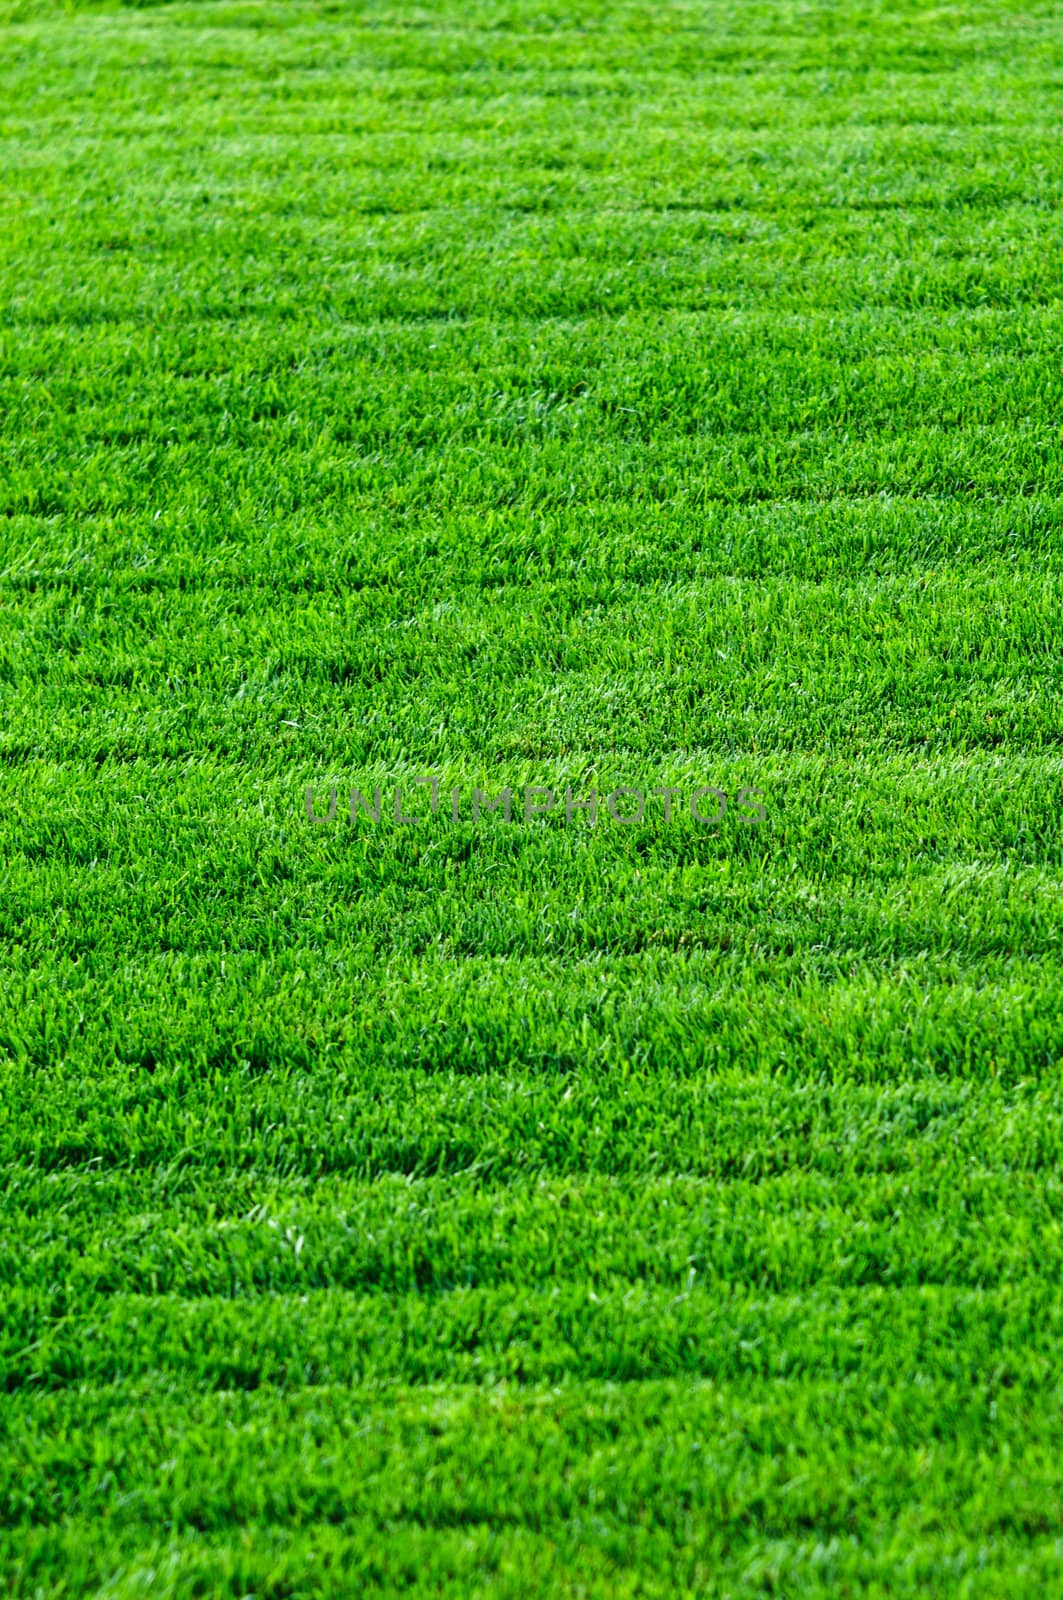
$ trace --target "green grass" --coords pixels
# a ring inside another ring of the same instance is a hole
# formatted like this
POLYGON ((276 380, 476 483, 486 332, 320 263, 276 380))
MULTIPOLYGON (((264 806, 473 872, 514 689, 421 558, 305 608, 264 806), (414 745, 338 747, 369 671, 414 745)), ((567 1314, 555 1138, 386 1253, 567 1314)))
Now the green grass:
POLYGON ((1063 17, 1053 4, 595 3, 209 0, 122 6, 0 0, 0 1589, 13 1599, 362 1596, 1048 1599, 1063 1569, 1063 141, 1063 17), (455 787, 759 787, 765 822, 610 824, 560 820, 350 824, 345 796, 431 772, 455 787), (303 793, 342 794, 336 824, 310 825, 303 793))

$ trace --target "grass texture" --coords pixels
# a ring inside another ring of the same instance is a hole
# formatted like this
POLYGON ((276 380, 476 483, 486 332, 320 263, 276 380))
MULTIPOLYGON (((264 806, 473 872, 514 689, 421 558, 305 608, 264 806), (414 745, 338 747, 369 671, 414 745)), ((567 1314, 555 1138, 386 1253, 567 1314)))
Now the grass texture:
POLYGON ((1051 3, 479 0, 72 5, 0 0, 0 1583, 12 1600, 403 1595, 485 1599, 1049 1597, 1063 1572, 1062 842, 1063 838, 1063 14, 1051 3), (489 814, 395 824, 390 795, 430 773, 449 791, 678 789, 671 821, 489 814), (762 793, 764 821, 695 822, 685 797, 702 786, 762 793), (384 793, 381 823, 346 815, 349 789, 384 793))

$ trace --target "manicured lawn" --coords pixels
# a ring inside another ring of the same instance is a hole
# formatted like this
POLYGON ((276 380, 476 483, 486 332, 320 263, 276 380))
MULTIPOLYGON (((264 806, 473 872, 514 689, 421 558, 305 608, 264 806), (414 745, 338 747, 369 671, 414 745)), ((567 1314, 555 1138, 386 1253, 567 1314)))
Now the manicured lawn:
POLYGON ((0 1592, 14 1600, 338 1596, 1050 1599, 1063 1579, 1063 14, 1055 4, 440 1, 432 4, 225 0, 119 6, 0 1, 0 1592), (643 820, 615 822, 605 797, 624 788, 647 796, 643 820), (688 797, 711 786, 729 797, 718 823, 696 821, 688 797), (382 796, 380 822, 349 818, 350 789, 382 796), (472 789, 514 803, 471 820, 472 789), (764 820, 740 814, 739 789, 759 791, 764 820), (557 802, 525 819, 527 787, 557 802))

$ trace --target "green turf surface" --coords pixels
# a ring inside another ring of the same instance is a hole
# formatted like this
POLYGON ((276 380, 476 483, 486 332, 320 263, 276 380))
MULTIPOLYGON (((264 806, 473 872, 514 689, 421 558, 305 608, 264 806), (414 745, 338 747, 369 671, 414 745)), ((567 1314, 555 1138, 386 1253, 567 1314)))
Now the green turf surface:
POLYGON ((1063 14, 1055 4, 537 3, 0 3, 0 1593, 18 1600, 175 1596, 730 1597, 1049 1597, 1063 1589, 1063 515, 1063 14), (679 789, 672 821, 516 816, 523 787, 679 789), (443 785, 439 815, 396 826, 392 790, 432 772, 443 785), (515 819, 467 815, 472 787, 515 790, 515 819), (696 823, 685 798, 705 784, 733 797, 718 826, 696 823), (351 787, 385 796, 379 825, 346 816, 351 787), (307 821, 304 790, 340 792, 335 823, 307 821), (742 785, 763 791, 763 823, 735 814, 742 785))

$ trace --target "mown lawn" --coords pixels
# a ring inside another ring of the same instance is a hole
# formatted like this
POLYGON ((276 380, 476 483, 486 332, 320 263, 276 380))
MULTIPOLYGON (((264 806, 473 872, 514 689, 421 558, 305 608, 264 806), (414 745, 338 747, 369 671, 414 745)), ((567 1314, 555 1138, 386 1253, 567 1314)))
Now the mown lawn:
POLYGON ((541 0, 205 0, 137 6, 0 2, 0 1590, 14 1600, 191 1596, 713 1597, 1051 1597, 1063 1583, 1063 881, 1063 13, 1056 4, 541 0), (600 795, 600 814, 522 816, 525 786, 600 795), (677 789, 627 826, 604 811, 610 792, 677 789), (469 815, 473 787, 514 790, 514 814, 469 815), (686 800, 709 785, 731 797, 719 823, 696 822, 686 800), (350 788, 383 795, 381 822, 347 815, 350 788), (400 826, 391 795, 423 814, 438 777, 440 812, 400 826), (739 814, 739 788, 761 793, 763 821, 739 814))

